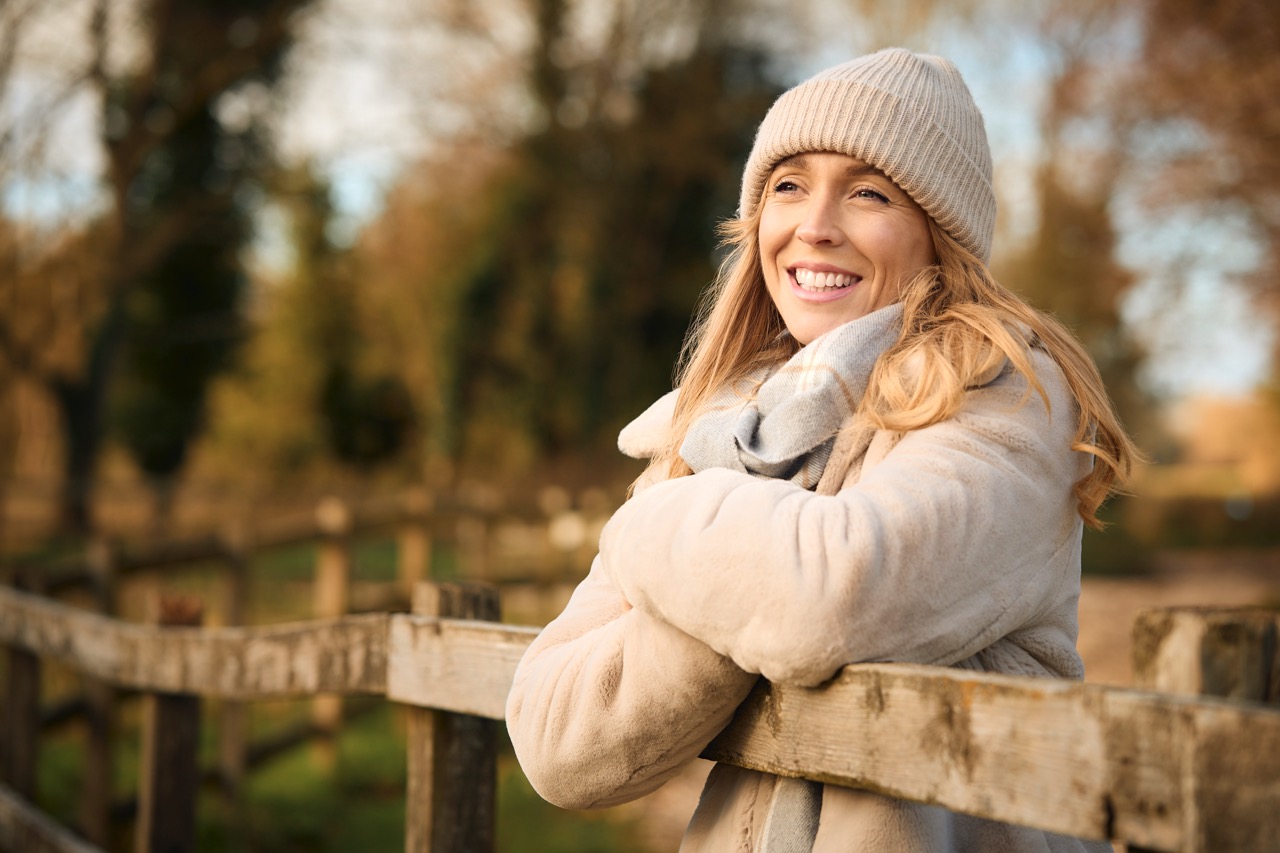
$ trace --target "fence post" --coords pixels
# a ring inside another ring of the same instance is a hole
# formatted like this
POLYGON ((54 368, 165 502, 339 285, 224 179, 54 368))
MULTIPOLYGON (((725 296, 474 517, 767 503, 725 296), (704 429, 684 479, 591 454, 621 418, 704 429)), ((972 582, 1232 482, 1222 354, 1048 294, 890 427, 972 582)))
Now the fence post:
MULTIPOLYGON (((9 647, 8 652, 6 699, 3 726, 4 747, 3 780, 12 790, 28 800, 35 800, 37 784, 38 746, 41 720, 40 701, 41 668, 38 656, 22 648, 9 647)), ((30 588, 24 577, 14 577, 14 586, 19 589, 30 588)))
MULTIPOLYGON (((82 835, 97 845, 107 847, 110 843, 113 764, 113 743, 116 691, 112 685, 89 678, 85 680, 87 707, 87 735, 84 756, 84 768, 79 818, 82 835)), ((115 591, 117 568, 116 547, 106 538, 99 537, 90 541, 87 554, 88 566, 93 579, 92 592, 96 611, 106 616, 115 616, 115 591)))
MULTIPOLYGON (((198 760, 200 725, 200 700, 196 695, 155 693, 144 696, 144 707, 138 818, 135 833, 135 853, 162 853, 195 849, 197 802, 200 784, 198 760)), ((202 622, 202 606, 198 600, 164 596, 158 599, 158 624, 165 626, 200 626, 202 622)))
MULTIPOLYGON (((1277 652, 1277 638, 1280 633, 1280 613, 1257 609, 1226 609, 1182 607, 1142 610, 1134 620, 1132 662, 1136 688, 1190 696, 1205 696, 1280 704, 1280 656, 1277 652)), ((1250 836, 1250 823, 1242 822, 1238 831, 1230 820, 1218 821, 1226 834, 1241 833, 1239 838, 1188 839, 1186 851, 1211 851, 1221 849, 1254 849, 1257 839, 1250 836)), ((1263 806, 1251 792, 1242 791, 1236 801, 1244 812, 1263 806)), ((1147 848, 1130 845, 1127 853, 1155 853, 1147 848)))
MULTIPOLYGON (((247 707, 243 702, 223 698, 219 710, 218 739, 218 772, 223 789, 234 798, 238 797, 246 771, 247 749, 247 707)), ((237 522, 224 532, 224 546, 227 565, 226 576, 225 625, 236 626, 245 624, 248 599, 248 566, 251 549, 250 534, 244 522, 237 522)))
MULTIPOLYGON (((314 588, 314 605, 316 617, 339 619, 348 612, 351 574, 350 535, 352 523, 351 513, 347 505, 335 496, 321 502, 317 509, 316 519, 322 537, 317 548, 314 588)), ((328 694, 315 697, 312 701, 312 723, 326 737, 316 744, 316 753, 321 763, 331 767, 334 761, 334 748, 333 739, 341 725, 343 713, 342 695, 328 694)))
POLYGON ((429 520, 432 509, 432 498, 424 488, 413 488, 404 495, 402 506, 403 515, 398 534, 397 563, 397 580, 401 595, 406 599, 411 599, 417 584, 431 576, 431 540, 429 520))
MULTIPOLYGON (((408 759, 405 850, 409 853, 490 853, 494 850, 497 744, 495 721, 468 715, 411 707, 408 712, 408 759)), ((444 618, 463 618, 496 621, 500 618, 498 589, 486 585, 462 583, 419 583, 414 592, 413 613, 444 618)))
POLYGON ((1142 611, 1135 620, 1133 631, 1133 664, 1135 685, 1141 688, 1185 695, 1196 695, 1275 703, 1280 703, 1280 657, 1277 653, 1277 638, 1280 627, 1280 613, 1259 609, 1219 609, 1186 607, 1142 611))
POLYGON ((487 509, 479 510, 469 509, 457 519, 456 532, 460 566, 463 575, 477 581, 482 581, 490 578, 491 566, 490 536, 492 528, 492 520, 487 509))

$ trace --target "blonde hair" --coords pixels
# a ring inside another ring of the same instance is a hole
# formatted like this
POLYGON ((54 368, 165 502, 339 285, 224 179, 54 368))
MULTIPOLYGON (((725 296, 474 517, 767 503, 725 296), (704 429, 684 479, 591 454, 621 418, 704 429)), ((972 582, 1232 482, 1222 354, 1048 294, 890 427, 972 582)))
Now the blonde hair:
MULTIPOLYGON (((1017 329, 1024 324, 1062 371, 1078 410, 1075 436, 1070 449, 1095 456, 1091 472, 1073 485, 1078 513, 1089 527, 1102 528, 1097 512, 1104 500, 1128 481, 1138 452, 1120 424, 1094 363, 1074 336, 1056 320, 1038 311, 993 279, 984 263, 929 218, 937 264, 924 269, 902 287, 903 329, 896 343, 882 355, 871 377, 858 413, 879 429, 902 431, 921 429, 954 416, 963 405, 966 391, 986 381, 1006 361, 1029 382, 1028 396, 1037 392, 1048 406, 1049 400, 1030 363, 1027 339, 1017 329)), ((680 391, 669 439, 649 465, 661 476, 674 477, 692 473, 678 452, 691 423, 717 389, 747 377, 759 367, 784 361, 800 347, 789 334, 768 293, 761 270, 757 236, 760 205, 745 218, 724 222, 720 230, 730 251, 701 304, 682 353, 676 381, 680 391)))

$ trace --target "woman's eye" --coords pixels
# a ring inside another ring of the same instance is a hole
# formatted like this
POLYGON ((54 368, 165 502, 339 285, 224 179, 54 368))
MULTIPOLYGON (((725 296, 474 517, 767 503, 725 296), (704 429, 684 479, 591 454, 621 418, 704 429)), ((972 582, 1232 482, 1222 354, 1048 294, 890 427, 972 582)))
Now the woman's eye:
POLYGON ((797 185, 794 181, 784 179, 776 183, 773 188, 774 193, 785 193, 792 192, 798 189, 797 185))
POLYGON ((885 195, 873 189, 867 188, 861 188, 854 191, 854 196, 860 199, 864 199, 881 202, 889 201, 885 195))

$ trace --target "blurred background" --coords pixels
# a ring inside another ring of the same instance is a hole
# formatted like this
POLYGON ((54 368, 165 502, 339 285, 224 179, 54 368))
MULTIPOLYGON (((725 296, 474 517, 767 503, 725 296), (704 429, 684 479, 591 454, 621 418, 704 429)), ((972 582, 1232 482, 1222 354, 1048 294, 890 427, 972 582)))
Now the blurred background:
POLYGON ((143 522, 165 529, 209 512, 330 490, 486 481, 505 489, 626 482, 637 470, 613 450, 617 429, 667 387, 690 315, 717 262, 715 223, 733 214, 740 171, 756 125, 778 91, 829 64, 891 43, 948 55, 961 67, 989 121, 1001 208, 994 266, 1000 278, 1070 324, 1093 352, 1129 426, 1152 458, 1136 497, 1160 503, 1128 521, 1149 543, 1168 536, 1268 535, 1280 476, 1274 362, 1280 223, 1280 11, 1264 0, 1103 2, 949 2, 594 0, 5 0, 0 12, 0 503, 8 548, 60 531, 143 522))
MULTIPOLYGON (((1149 456, 1131 495, 1110 505, 1111 530, 1086 542, 1086 573, 1121 584, 1174 575, 1254 603, 1280 603, 1280 385, 1276 359, 1280 288, 1280 6, 1268 0, 901 0, 0 0, 0 555, 42 555, 95 533, 174 537, 313 504, 324 494, 369 501, 411 487, 502 495, 505 500, 589 492, 615 505, 640 466, 616 453, 616 431, 667 388, 693 308, 720 260, 715 225, 735 212, 739 176, 757 124, 779 92, 825 66, 890 44, 943 54, 959 65, 985 114, 995 154, 1000 213, 993 265, 997 277, 1073 327, 1095 357, 1127 424, 1149 456)), ((1082 608, 1082 640, 1115 651, 1082 608)), ((1163 601, 1151 586, 1132 587, 1140 601, 1163 601)))

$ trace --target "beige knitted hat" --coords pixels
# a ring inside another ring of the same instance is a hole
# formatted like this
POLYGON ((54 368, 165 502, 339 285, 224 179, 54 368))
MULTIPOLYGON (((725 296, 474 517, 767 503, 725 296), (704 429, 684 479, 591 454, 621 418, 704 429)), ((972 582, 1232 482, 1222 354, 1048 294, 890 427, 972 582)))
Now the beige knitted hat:
POLYGON ((990 149, 981 113, 955 66, 947 60, 892 47, 825 70, 783 94, 770 109, 759 129, 744 172, 739 212, 743 218, 751 214, 759 202, 770 172, 780 160, 799 153, 829 151, 853 156, 883 171, 947 232, 985 262, 989 259, 996 212, 990 149))

